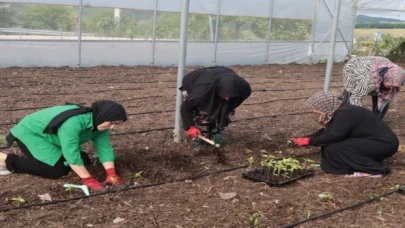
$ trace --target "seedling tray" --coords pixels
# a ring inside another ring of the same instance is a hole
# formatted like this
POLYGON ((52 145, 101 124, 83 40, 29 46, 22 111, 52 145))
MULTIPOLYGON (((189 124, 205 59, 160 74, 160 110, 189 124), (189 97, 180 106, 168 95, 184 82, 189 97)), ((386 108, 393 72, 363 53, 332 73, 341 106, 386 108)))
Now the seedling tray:
POLYGON ((260 169, 257 169, 246 172, 243 173, 242 177, 246 179, 258 182, 264 182, 270 186, 280 187, 281 186, 292 183, 300 179, 315 175, 314 174, 314 170, 310 170, 299 172, 301 173, 294 174, 291 178, 287 178, 280 176, 273 175, 272 172, 268 173, 266 172, 268 171, 261 171, 260 169))

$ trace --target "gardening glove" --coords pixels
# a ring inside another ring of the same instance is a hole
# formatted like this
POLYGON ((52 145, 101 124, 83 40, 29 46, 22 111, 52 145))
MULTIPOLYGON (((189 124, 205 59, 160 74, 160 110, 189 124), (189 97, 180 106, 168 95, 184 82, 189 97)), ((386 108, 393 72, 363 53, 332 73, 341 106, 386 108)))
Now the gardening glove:
POLYGON ((305 146, 309 145, 310 139, 311 138, 296 138, 293 140, 296 146, 305 146))
POLYGON ((110 184, 114 186, 119 188, 120 189, 126 188, 126 186, 123 182, 121 178, 116 174, 115 168, 110 168, 106 170, 107 174, 106 180, 103 182, 106 184, 110 184))
POLYGON ((193 138, 197 138, 200 133, 201 133, 199 128, 195 127, 196 126, 191 126, 188 130, 187 132, 188 136, 193 138))
POLYGON ((83 183, 87 186, 93 191, 100 192, 104 191, 105 189, 102 184, 93 177, 90 177, 86 178, 82 178, 83 183))

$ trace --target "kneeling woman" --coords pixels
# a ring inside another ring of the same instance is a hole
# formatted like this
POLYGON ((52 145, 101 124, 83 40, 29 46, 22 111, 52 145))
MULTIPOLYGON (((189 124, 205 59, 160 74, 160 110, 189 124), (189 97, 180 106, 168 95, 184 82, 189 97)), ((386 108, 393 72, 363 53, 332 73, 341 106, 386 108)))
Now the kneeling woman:
POLYGON ((183 126, 189 136, 195 138, 200 134, 211 139, 215 134, 222 134, 223 130, 230 122, 230 115, 234 114, 237 107, 246 99, 251 95, 251 88, 248 82, 229 68, 219 66, 215 67, 200 68, 185 75, 180 89, 183 93, 184 101, 181 107, 181 115, 183 122, 183 126))
POLYGON ((295 144, 299 146, 311 145, 314 146, 320 146, 322 150, 322 158, 321 167, 326 173, 337 174, 351 174, 355 172, 359 172, 372 175, 383 174, 389 172, 388 168, 384 167, 383 160, 394 155, 398 149, 399 145, 398 139, 394 132, 380 119, 370 111, 364 108, 348 104, 342 104, 342 98, 338 93, 330 92, 318 92, 311 96, 307 101, 308 105, 314 108, 314 112, 320 114, 319 121, 324 127, 307 138, 298 138, 294 140, 295 144))
POLYGON ((10 130, 11 132, 7 138, 10 146, 15 140, 26 157, 20 157, 13 154, 0 153, 0 168, 4 168, 13 173, 22 173, 31 174, 47 178, 55 179, 68 174, 71 168, 82 179, 84 184, 96 191, 104 190, 103 185, 94 178, 90 174, 84 165, 90 162, 88 155, 82 151, 80 145, 88 141, 92 141, 99 159, 106 171, 107 175, 105 182, 119 187, 123 187, 123 181, 116 175, 114 163, 115 158, 112 147, 110 143, 110 129, 127 120, 126 112, 122 105, 111 101, 104 100, 93 103, 91 108, 74 105, 66 105, 50 107, 31 114, 22 119, 19 123, 10 130))

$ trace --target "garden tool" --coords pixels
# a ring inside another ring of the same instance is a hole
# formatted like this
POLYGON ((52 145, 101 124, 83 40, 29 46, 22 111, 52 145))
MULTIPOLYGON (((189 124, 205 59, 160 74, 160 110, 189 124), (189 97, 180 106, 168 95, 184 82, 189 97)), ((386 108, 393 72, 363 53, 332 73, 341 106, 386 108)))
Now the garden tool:
POLYGON ((199 135, 198 134, 198 138, 199 138, 204 141, 208 143, 213 146, 214 146, 213 152, 217 155, 218 159, 218 163, 226 164, 226 158, 224 154, 219 150, 220 144, 222 141, 222 135, 218 134, 216 135, 214 135, 213 140, 211 140, 203 136, 199 135))
POLYGON ((199 136, 197 137, 211 145, 216 146, 214 147, 218 148, 220 147, 220 143, 222 140, 222 136, 220 135, 215 135, 213 139, 215 140, 211 140, 201 135, 197 135, 199 136))
POLYGON ((90 195, 88 187, 85 185, 80 185, 68 184, 64 184, 63 187, 68 188, 76 188, 80 189, 84 192, 86 196, 89 196, 90 195))

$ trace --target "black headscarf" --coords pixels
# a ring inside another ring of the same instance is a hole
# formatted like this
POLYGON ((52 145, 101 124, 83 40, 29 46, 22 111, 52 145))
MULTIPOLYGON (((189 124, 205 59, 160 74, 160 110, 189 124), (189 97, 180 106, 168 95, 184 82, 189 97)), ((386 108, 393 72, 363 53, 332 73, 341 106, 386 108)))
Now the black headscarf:
POLYGON ((233 70, 225 67, 216 66, 216 67, 201 68, 186 75, 183 80, 183 86, 179 89, 186 90, 188 94, 188 100, 192 101, 194 105, 202 108, 202 110, 208 113, 208 118, 212 120, 216 120, 220 126, 225 126, 226 122, 226 118, 228 114, 250 96, 251 90, 249 83, 244 79, 236 74, 233 70), (229 97, 229 100, 225 100, 224 97, 229 97))
POLYGON ((92 104, 93 122, 94 127, 96 130, 98 125, 107 121, 126 121, 127 117, 126 112, 123 106, 113 101, 106 100, 103 100, 95 102, 92 104))
POLYGON ((94 130, 96 131, 98 125, 104 122, 109 121, 120 121, 118 120, 126 121, 127 119, 126 112, 123 106, 113 101, 106 100, 102 100, 93 103, 91 108, 78 105, 77 104, 78 108, 72 109, 67 110, 59 114, 52 119, 46 127, 43 132, 45 134, 56 134, 60 126, 68 119, 73 116, 90 112, 92 112, 93 116, 93 122, 94 130))

